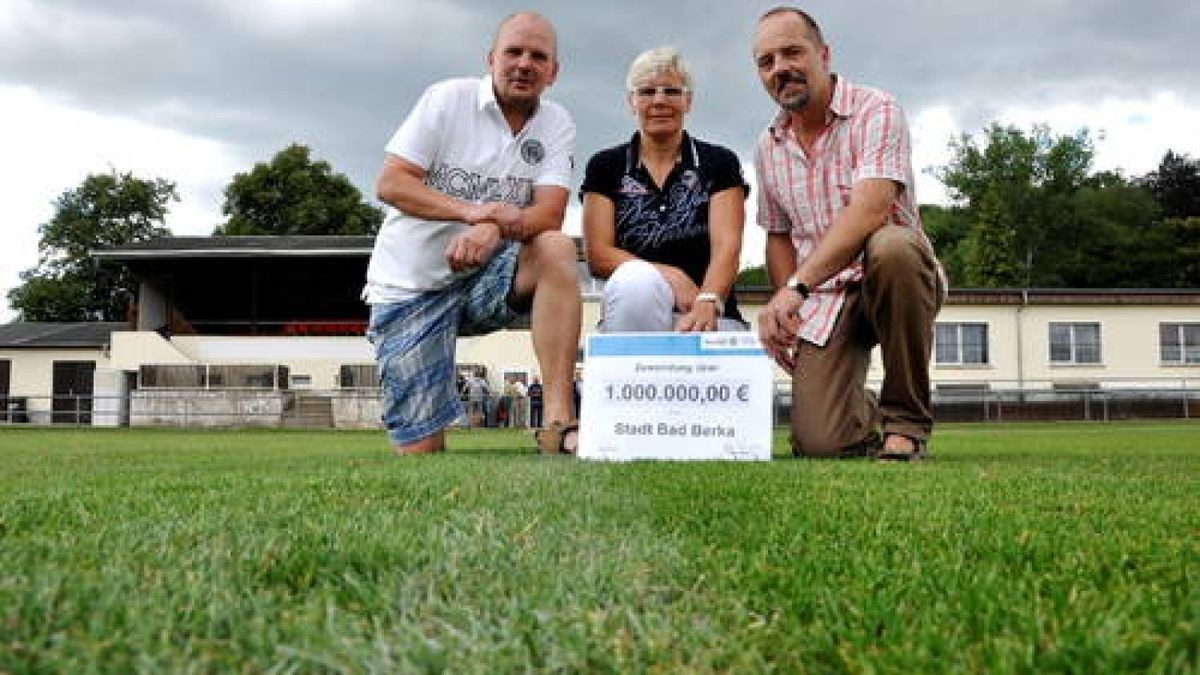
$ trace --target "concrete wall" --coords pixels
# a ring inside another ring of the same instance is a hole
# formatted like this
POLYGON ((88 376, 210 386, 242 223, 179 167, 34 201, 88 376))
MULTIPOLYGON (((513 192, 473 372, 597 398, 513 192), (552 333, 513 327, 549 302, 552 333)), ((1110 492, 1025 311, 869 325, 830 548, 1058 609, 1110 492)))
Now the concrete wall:
POLYGON ((178 426, 211 427, 278 426, 283 418, 284 392, 224 390, 163 389, 159 390, 140 390, 132 392, 130 400, 130 426, 178 426))
POLYGON ((332 397, 332 408, 334 423, 337 428, 356 429, 381 429, 382 402, 379 390, 343 390, 329 393, 332 397))

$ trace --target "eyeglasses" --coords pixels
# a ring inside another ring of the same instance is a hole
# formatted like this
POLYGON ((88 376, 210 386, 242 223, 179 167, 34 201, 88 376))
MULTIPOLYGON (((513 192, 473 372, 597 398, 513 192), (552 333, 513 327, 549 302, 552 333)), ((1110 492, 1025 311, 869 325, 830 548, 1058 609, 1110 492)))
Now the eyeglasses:
POLYGON ((635 96, 641 99, 653 99, 657 94, 661 94, 670 99, 680 98, 689 91, 686 87, 672 86, 642 86, 634 89, 633 92, 635 96))

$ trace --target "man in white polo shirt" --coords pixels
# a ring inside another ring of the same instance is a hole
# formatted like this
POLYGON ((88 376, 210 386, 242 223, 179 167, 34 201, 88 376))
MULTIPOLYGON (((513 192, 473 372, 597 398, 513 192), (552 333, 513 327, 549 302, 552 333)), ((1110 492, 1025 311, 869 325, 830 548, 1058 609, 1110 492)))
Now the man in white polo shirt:
POLYGON ((551 24, 537 13, 522 12, 502 20, 487 56, 488 77, 445 80, 428 88, 391 139, 377 187, 378 197, 390 206, 370 260, 364 296, 372 308, 368 336, 375 348, 385 398, 384 421, 397 454, 444 451, 446 427, 463 414, 454 379, 455 338, 496 331, 529 312, 535 351, 545 380, 545 426, 537 440, 543 452, 574 452, 578 426, 571 413, 571 383, 580 330, 580 300, 574 242, 560 231, 568 200, 576 130, 568 113, 560 105, 541 99, 541 93, 555 81, 558 71, 556 34, 551 24))

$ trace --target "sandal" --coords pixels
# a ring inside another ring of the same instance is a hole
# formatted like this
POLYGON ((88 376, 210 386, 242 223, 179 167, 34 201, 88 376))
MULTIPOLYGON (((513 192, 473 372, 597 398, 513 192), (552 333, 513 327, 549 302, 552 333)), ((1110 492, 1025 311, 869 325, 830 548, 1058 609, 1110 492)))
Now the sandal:
MULTIPOLYGON (((904 436, 907 438, 913 442, 913 448, 906 450, 888 449, 885 443, 879 450, 878 459, 882 461, 906 461, 910 462, 921 461, 927 458, 927 439, 904 436)), ((905 436, 902 434, 887 434, 887 436, 897 435, 905 436)))
POLYGON ((789 436, 789 443, 793 457, 803 459, 868 459, 877 457, 882 445, 882 438, 877 431, 871 431, 860 441, 844 447, 832 454, 813 454, 805 451, 794 436, 789 436))
POLYGON ((556 421, 534 432, 540 454, 564 454, 573 455, 577 452, 579 423, 577 419, 568 421, 556 421))

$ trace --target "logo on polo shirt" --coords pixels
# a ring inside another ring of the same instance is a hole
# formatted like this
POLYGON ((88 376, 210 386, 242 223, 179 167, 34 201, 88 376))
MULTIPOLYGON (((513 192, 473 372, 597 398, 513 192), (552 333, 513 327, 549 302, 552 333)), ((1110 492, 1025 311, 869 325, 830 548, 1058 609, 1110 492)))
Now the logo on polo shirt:
POLYGON ((687 169, 682 175, 680 179, 682 184, 689 190, 694 190, 699 182, 699 175, 694 169, 687 169))
POLYGON ((522 142, 520 150, 521 156, 524 161, 531 165, 540 164, 545 156, 545 150, 543 145, 538 139, 528 139, 522 142))

